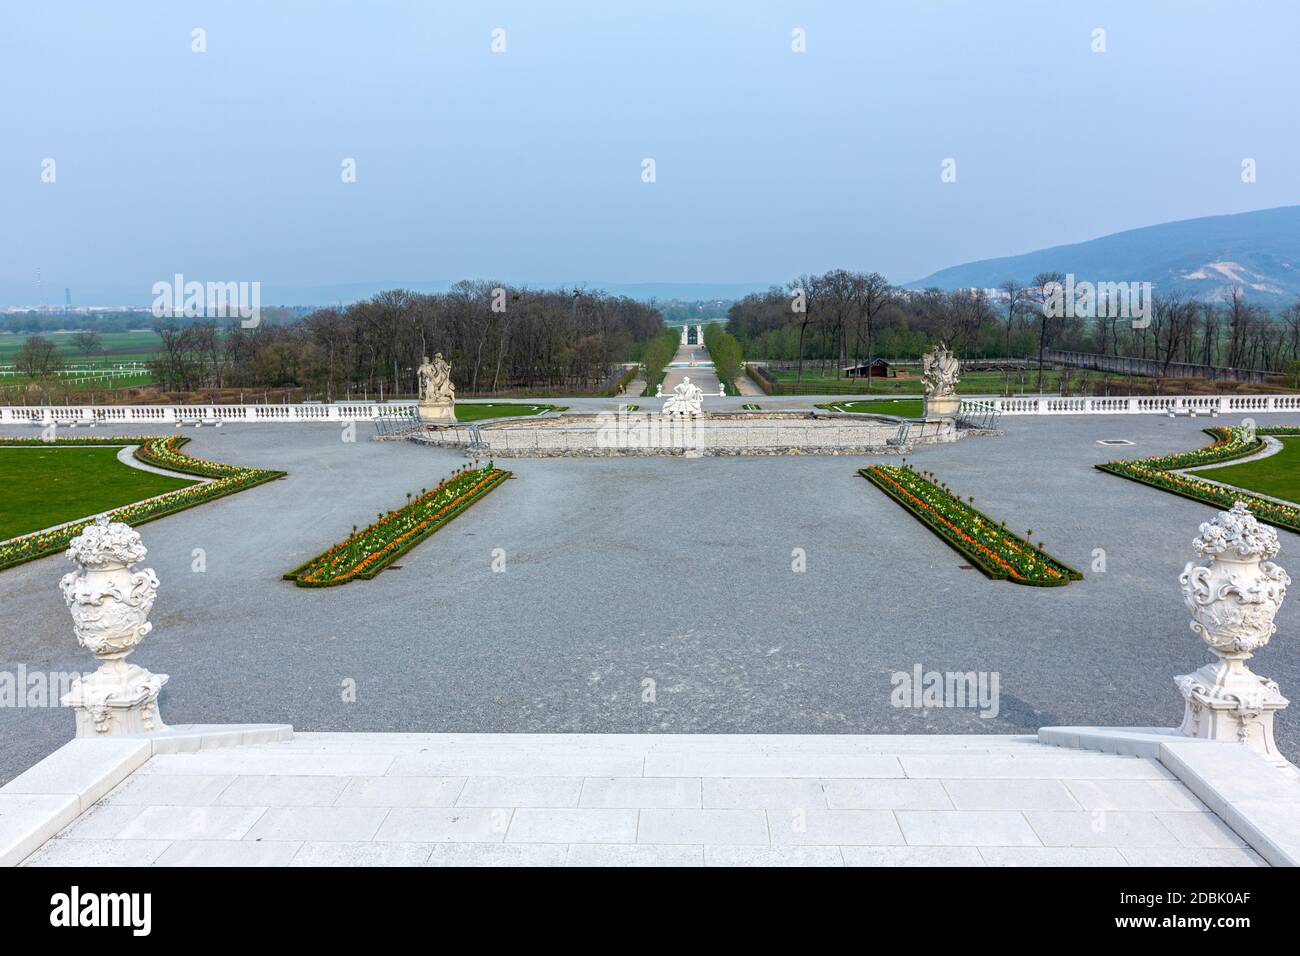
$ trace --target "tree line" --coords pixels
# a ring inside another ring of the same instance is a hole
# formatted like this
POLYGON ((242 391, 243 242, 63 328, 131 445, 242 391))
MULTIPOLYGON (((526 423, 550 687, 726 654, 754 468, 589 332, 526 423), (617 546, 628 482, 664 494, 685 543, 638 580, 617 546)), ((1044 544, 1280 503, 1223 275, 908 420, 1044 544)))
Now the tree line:
POLYGON ((357 395, 417 394, 417 372, 423 357, 441 352, 450 364, 458 395, 486 395, 526 390, 581 394, 605 387, 620 361, 637 356, 663 329, 662 316, 651 306, 598 291, 513 289, 485 282, 461 282, 443 294, 418 294, 403 290, 388 291, 346 307, 317 309, 295 323, 242 328, 238 323, 160 321, 157 326, 163 345, 150 366, 157 382, 167 389, 192 390, 208 387, 300 387, 328 401, 357 395))
POLYGON ((802 275, 785 285, 747 296, 731 305, 727 325, 748 358, 796 362, 801 377, 804 363, 835 364, 837 370, 875 358, 914 359, 935 342, 943 340, 963 358, 1040 358, 1048 348, 1152 359, 1166 369, 1175 362, 1283 372, 1300 368, 1300 300, 1277 312, 1247 300, 1240 288, 1230 288, 1219 301, 1202 301, 1177 291, 1153 293, 1145 317, 1111 315, 1118 310, 1102 299, 1086 314, 1056 315, 1051 307, 1054 285, 1066 281, 1061 273, 1041 273, 1028 282, 1009 280, 995 290, 913 290, 894 287, 880 274, 835 270, 818 275, 802 275))
POLYGON ((736 394, 735 384, 742 371, 742 349, 738 340, 717 322, 711 322, 704 327, 703 337, 705 346, 714 365, 715 371, 720 381, 726 385, 730 394, 736 394))

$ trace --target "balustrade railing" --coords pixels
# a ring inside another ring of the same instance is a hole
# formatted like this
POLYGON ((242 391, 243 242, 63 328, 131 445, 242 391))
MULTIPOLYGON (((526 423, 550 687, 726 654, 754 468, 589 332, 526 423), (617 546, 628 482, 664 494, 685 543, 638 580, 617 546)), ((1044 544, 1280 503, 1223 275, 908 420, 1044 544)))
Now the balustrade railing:
MULTIPOLYGON (((71 426, 148 424, 165 425, 243 423, 316 423, 373 420, 411 415, 416 405, 415 401, 382 403, 371 402, 303 404, 79 406, 0 406, 0 425, 71 426)), ((962 412, 1016 416, 1041 415, 1155 414, 1202 416, 1299 412, 1300 393, 1263 395, 1239 395, 1063 397, 1057 396, 963 397, 962 412)))

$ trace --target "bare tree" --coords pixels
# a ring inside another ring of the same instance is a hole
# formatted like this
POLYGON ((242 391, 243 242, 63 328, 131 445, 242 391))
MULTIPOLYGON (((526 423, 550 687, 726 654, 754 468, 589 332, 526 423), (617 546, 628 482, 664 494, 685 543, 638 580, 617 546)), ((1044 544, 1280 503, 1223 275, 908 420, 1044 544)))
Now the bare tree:
POLYGON ((1038 339, 1038 354, 1037 391, 1041 393, 1043 386, 1043 357, 1048 335, 1048 328, 1049 318, 1047 310, 1047 304, 1051 291, 1051 287, 1059 283, 1063 283, 1065 279, 1064 275, 1058 272, 1043 272, 1035 276, 1034 283, 1039 296, 1038 309, 1039 334, 1038 339))

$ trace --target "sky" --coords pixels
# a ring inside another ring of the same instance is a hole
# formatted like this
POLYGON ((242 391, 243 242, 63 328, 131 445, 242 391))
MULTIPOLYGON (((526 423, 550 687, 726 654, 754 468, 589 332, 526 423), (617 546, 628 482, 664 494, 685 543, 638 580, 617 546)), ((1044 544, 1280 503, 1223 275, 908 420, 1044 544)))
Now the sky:
POLYGON ((1295 0, 1047 0, 792 2, 355 2, 67 2, 7 4, 0 47, 0 305, 58 304, 69 286, 76 304, 148 304, 158 280, 261 281, 264 304, 314 288, 480 278, 532 285, 673 282, 769 285, 832 268, 875 270, 900 283, 967 260, 1014 254, 1154 223, 1300 203, 1300 138, 1294 46, 1300 10, 1295 0), (1255 160, 1256 182, 1242 183, 1242 161, 1255 160), (955 181, 944 182, 944 160, 955 160, 955 181), (344 161, 355 161, 355 182, 344 182, 344 161))

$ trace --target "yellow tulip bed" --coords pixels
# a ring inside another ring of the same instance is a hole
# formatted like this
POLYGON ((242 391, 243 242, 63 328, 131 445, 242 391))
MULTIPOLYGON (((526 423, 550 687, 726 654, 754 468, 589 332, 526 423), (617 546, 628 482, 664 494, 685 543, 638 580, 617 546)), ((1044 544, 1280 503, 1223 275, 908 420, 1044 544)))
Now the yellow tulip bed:
POLYGON ((1192 500, 1228 509, 1237 501, 1242 501, 1259 520, 1291 531, 1300 532, 1300 509, 1195 477, 1175 472, 1235 460, 1260 450, 1264 444, 1259 436, 1300 436, 1300 426, 1273 426, 1249 430, 1240 426, 1225 427, 1217 426, 1203 430, 1215 440, 1211 445, 1183 453, 1140 459, 1122 460, 1096 465, 1099 470, 1148 485, 1192 500))
POLYGON ((1023 585, 1043 587, 1063 586, 1082 577, 1081 573, 1059 561, 1031 542, 1013 533, 956 496, 929 473, 921 473, 907 465, 895 466, 880 465, 860 470, 860 474, 905 508, 988 577, 1023 585))
MULTIPOLYGON (((115 436, 88 438, 62 438, 49 442, 39 439, 0 437, 0 446, 50 445, 55 446, 121 446, 139 444, 134 456, 142 462, 170 470, 212 479, 122 507, 108 513, 109 519, 134 526, 185 510, 284 476, 285 472, 247 468, 203 460, 186 455, 179 449, 190 440, 184 436, 115 436)), ((69 542, 93 521, 89 517, 83 520, 31 533, 0 542, 0 570, 65 550, 69 542)))
POLYGON ((510 477, 510 472, 501 470, 489 462, 486 466, 461 468, 431 491, 424 491, 401 508, 380 516, 375 522, 343 541, 283 576, 301 587, 327 587, 345 584, 355 579, 371 580, 386 567, 510 477))

